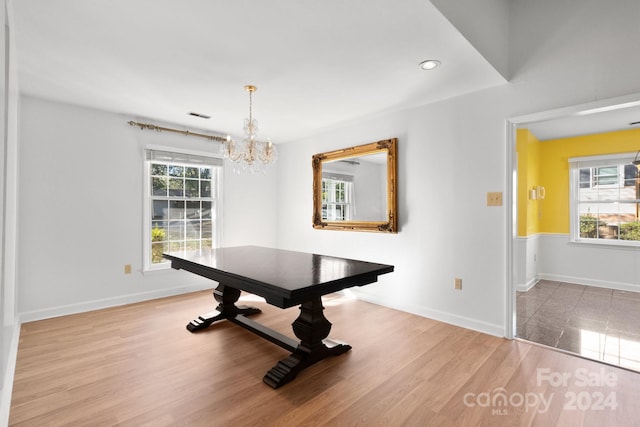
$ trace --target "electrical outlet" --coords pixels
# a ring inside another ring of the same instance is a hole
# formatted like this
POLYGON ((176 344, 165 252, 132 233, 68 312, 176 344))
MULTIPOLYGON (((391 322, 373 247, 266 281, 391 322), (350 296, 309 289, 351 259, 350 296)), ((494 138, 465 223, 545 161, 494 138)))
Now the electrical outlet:
POLYGON ((487 206, 502 206, 502 192, 488 192, 487 195, 487 206))
POLYGON ((125 266, 124 264, 124 274, 131 274, 131 266, 130 264, 126 264, 125 266))
POLYGON ((462 288, 462 279, 460 278, 455 278, 454 281, 454 289, 459 290, 463 289, 462 288))

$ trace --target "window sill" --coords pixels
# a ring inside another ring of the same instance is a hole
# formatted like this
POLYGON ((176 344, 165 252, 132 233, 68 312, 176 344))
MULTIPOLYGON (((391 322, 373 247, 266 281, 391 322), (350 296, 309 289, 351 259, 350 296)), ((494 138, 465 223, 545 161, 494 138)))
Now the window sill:
POLYGON ((167 262, 166 266, 164 263, 162 266, 158 266, 151 269, 147 268, 142 270, 142 274, 146 276, 149 275, 149 276, 163 274, 167 274, 167 272, 172 270, 171 268, 171 264, 167 262))
POLYGON ((581 246, 588 246, 599 247, 609 249, 629 250, 636 251, 640 250, 640 244, 629 241, 629 243, 619 243, 627 241, 622 241, 614 240, 615 243, 607 239, 597 239, 589 240, 581 239, 579 240, 571 239, 569 243, 572 245, 581 246))

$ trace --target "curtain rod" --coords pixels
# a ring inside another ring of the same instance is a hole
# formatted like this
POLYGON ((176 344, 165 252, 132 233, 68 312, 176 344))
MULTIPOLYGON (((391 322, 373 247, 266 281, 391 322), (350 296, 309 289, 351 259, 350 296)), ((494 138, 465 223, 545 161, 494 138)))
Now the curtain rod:
POLYGON ((226 142, 226 137, 224 137, 193 132, 188 130, 182 130, 164 127, 158 126, 153 124, 143 123, 133 121, 129 121, 128 124, 132 126, 137 126, 141 129, 147 129, 159 131, 173 132, 188 136, 195 136, 205 138, 214 141, 222 142, 226 142))

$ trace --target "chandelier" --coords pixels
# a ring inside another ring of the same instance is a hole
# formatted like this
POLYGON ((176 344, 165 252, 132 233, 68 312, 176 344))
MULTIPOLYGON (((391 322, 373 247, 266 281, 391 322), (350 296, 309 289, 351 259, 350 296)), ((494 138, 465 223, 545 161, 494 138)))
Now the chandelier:
POLYGON ((277 158, 277 151, 275 145, 268 139, 264 141, 257 140, 258 125, 257 120, 252 117, 252 95, 258 88, 252 85, 247 85, 243 87, 249 94, 249 117, 244 120, 244 125, 243 129, 245 133, 244 138, 239 144, 228 135, 223 145, 224 157, 232 163, 234 171, 237 173, 248 171, 252 173, 259 172, 264 172, 267 166, 275 162, 277 158))

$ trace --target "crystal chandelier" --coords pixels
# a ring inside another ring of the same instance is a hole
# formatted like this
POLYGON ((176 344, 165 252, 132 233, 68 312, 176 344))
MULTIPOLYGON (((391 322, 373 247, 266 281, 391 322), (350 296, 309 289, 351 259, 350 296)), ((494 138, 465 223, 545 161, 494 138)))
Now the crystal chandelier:
POLYGON ((249 117, 244 120, 244 127, 245 137, 241 143, 237 143, 228 135, 223 145, 224 157, 232 162, 234 170, 237 173, 248 171, 252 173, 259 172, 264 172, 266 167, 276 161, 277 157, 277 151, 275 146, 269 139, 260 142, 257 138, 258 127, 257 120, 252 117, 252 95, 258 88, 252 85, 247 85, 243 88, 249 93, 249 117))

